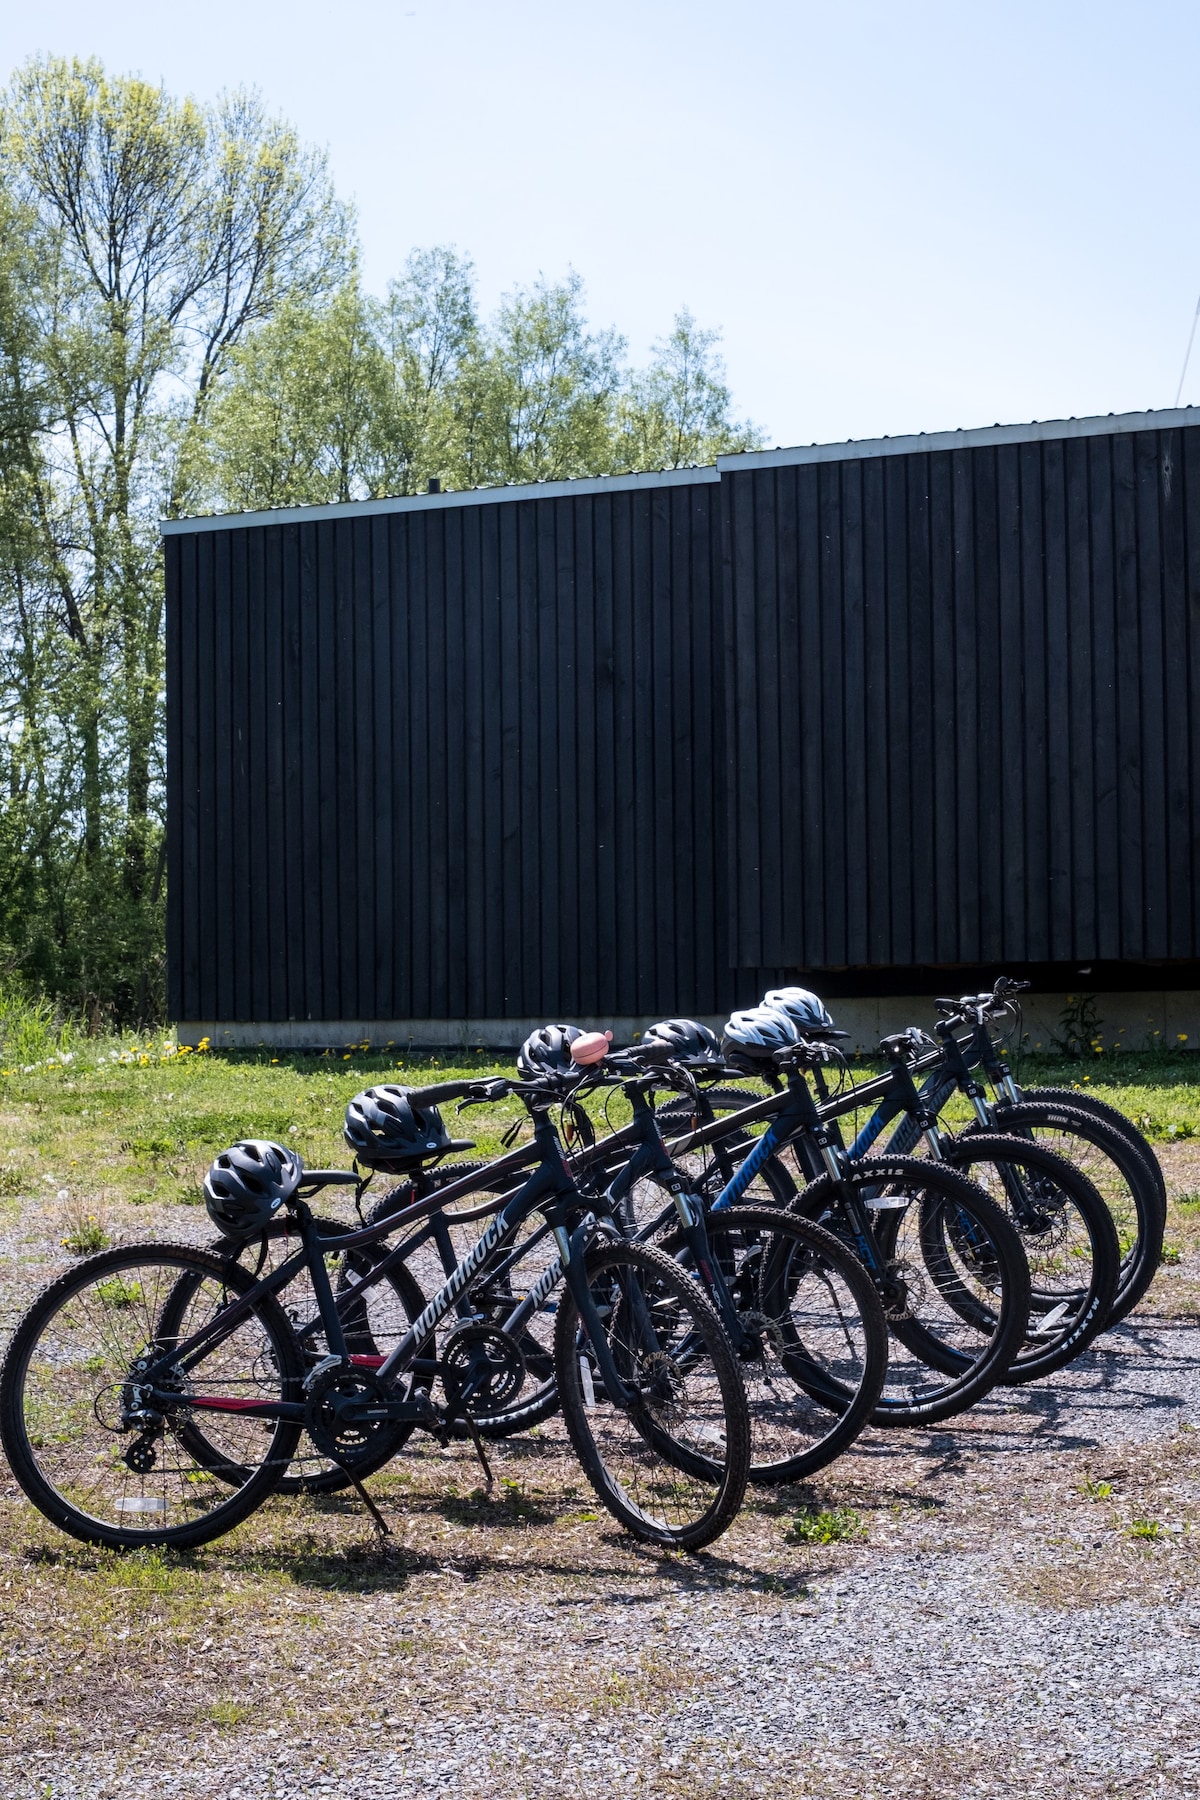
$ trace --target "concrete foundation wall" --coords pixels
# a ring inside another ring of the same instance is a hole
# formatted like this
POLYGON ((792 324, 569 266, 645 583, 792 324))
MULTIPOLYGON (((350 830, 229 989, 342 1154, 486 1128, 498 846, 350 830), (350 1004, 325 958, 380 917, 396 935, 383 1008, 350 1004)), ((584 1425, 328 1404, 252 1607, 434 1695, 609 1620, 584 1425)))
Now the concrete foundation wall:
MULTIPOLYGON (((357 1020, 224 1023, 217 1021, 182 1022, 178 1027, 179 1042, 194 1045, 206 1037, 213 1047, 342 1048, 366 1043, 377 1049, 393 1044, 398 1049, 514 1049, 546 1019, 502 1019, 361 1021, 357 1020)), ((1118 1041, 1126 1049, 1162 1045, 1200 1049, 1200 990, 1095 994, 1094 1006, 1104 1047, 1118 1041)), ((928 996, 837 999, 829 1007, 839 1026, 852 1034, 848 1048, 871 1052, 884 1034, 915 1024, 929 1028, 936 1018, 928 996)), ((1061 1034, 1060 1017, 1068 1001, 1065 992, 1023 995, 1024 1025, 1028 1048, 1051 1050, 1053 1036, 1061 1034)), ((571 1020, 590 1029, 612 1029, 617 1044, 628 1042, 654 1020, 646 1016, 571 1020)), ((713 1016, 704 1021, 719 1032, 724 1020, 713 1016)))

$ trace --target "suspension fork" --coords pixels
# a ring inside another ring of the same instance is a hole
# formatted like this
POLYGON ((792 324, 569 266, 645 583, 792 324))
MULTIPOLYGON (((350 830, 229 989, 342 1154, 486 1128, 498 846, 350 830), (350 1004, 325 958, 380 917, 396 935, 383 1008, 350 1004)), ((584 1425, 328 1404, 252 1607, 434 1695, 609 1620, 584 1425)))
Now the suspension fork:
MULTIPOLYGON (((836 1119, 824 1119, 801 1071, 791 1070, 788 1077, 788 1099, 785 1108, 759 1141, 760 1147, 776 1133, 778 1142, 791 1142, 808 1152, 803 1161, 820 1167, 833 1183, 834 1203, 854 1241, 856 1253, 880 1292, 886 1277, 886 1266, 875 1237, 874 1226, 860 1190, 845 1178, 850 1160, 836 1119)), ((812 1072, 821 1097, 828 1098, 828 1089, 819 1066, 812 1072)), ((720 1195, 717 1205, 725 1201, 725 1194, 720 1195)))
MULTIPOLYGON (((582 1327, 600 1371, 606 1395, 617 1405, 626 1410, 636 1410, 641 1398, 626 1382, 617 1369, 606 1330, 593 1297, 586 1264, 586 1251, 596 1226, 595 1215, 589 1214, 571 1233, 561 1224, 554 1225, 554 1233, 565 1278, 577 1306, 582 1327)), ((644 1300, 639 1291, 636 1297, 626 1294, 632 1305, 639 1332, 646 1336, 650 1324, 644 1300)))
POLYGON ((740 1321, 735 1301, 723 1271, 712 1257, 702 1200, 688 1190, 686 1181, 668 1156, 658 1124, 647 1100, 648 1083, 639 1081, 623 1084, 631 1104, 638 1147, 627 1165, 621 1170, 608 1191, 616 1209, 620 1207, 640 1175, 649 1175, 670 1194, 684 1237, 690 1262, 716 1309, 736 1352, 746 1348, 749 1339, 740 1321))

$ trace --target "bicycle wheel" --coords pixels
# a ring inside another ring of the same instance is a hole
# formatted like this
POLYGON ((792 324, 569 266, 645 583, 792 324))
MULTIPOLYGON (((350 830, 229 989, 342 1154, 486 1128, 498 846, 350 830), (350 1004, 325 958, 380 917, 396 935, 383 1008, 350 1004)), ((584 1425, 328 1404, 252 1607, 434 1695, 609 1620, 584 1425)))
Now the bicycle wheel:
POLYGON ((554 1358, 564 1423, 580 1464, 604 1506, 636 1537, 674 1548, 696 1550, 725 1531, 741 1506, 749 1471, 750 1433, 745 1390, 739 1366, 716 1315, 694 1279, 660 1250, 630 1243, 604 1243, 588 1249, 585 1273, 619 1372, 637 1397, 634 1407, 617 1406, 606 1393, 570 1287, 564 1287, 556 1319, 554 1358))
MULTIPOLYGON (((888 1334, 881 1303, 861 1262, 833 1236, 806 1220, 768 1208, 736 1207, 707 1215, 706 1227, 712 1259, 722 1272, 741 1327, 749 1339, 739 1356, 747 1393, 751 1432, 751 1482, 774 1483, 803 1479, 829 1464, 853 1442, 870 1418, 882 1392, 888 1365, 888 1334)), ((675 1234, 661 1246, 676 1257, 683 1249, 682 1234, 675 1234)))
POLYGON ((1028 1262, 1031 1282, 1030 1318, 1026 1336, 1004 1380, 1020 1385, 1065 1366, 1105 1328, 1115 1294, 1120 1258, 1115 1226, 1098 1193, 1085 1176, 1057 1153, 1021 1138, 981 1132, 946 1141, 946 1155, 951 1164, 977 1182, 1007 1214, 1017 1232, 1028 1262))
POLYGON ((1096 1115, 1057 1102, 1027 1101, 995 1108, 995 1125, 1006 1133, 1025 1137, 1057 1152, 1085 1174, 1107 1207, 1117 1232, 1121 1256, 1116 1295, 1105 1328, 1110 1328, 1126 1315, 1149 1288, 1160 1262, 1167 1210, 1132 1141, 1096 1115))
POLYGON ((1157 1191, 1161 1205, 1165 1209, 1167 1201, 1166 1183, 1162 1168, 1152 1144, 1137 1126, 1120 1109, 1081 1088, 1046 1087, 1020 1088, 1022 1101, 1069 1106, 1073 1109, 1083 1111, 1107 1124, 1124 1135, 1141 1157, 1148 1176, 1157 1191))
POLYGON ((15 1476, 28 1497, 56 1526, 86 1541, 122 1549, 148 1545, 194 1546, 220 1536, 255 1509, 275 1489, 297 1446, 300 1424, 257 1416, 238 1407, 300 1400, 303 1368, 299 1344, 275 1300, 260 1295, 244 1318, 206 1344, 139 1401, 135 1391, 140 1364, 167 1354, 173 1345, 212 1324, 232 1299, 250 1292, 256 1283, 237 1263, 188 1246, 148 1244, 109 1250, 88 1259, 51 1284, 30 1307, 13 1336, 0 1373, 0 1436, 15 1476), (169 1336, 160 1329, 164 1307, 185 1281, 190 1289, 169 1336), (202 1453, 197 1455, 192 1432, 202 1417, 202 1453))
POLYGON ((857 1250, 857 1236, 846 1215, 839 1187, 849 1186, 876 1220, 874 1234, 883 1269, 877 1284, 892 1339, 887 1377, 871 1422, 883 1425, 928 1424, 947 1418, 976 1402, 1003 1378, 1025 1337, 1029 1317, 1030 1274, 1020 1240, 1006 1216, 973 1182, 943 1164, 881 1154, 849 1165, 839 1184, 825 1174, 800 1191, 794 1206, 801 1215, 822 1223, 857 1250))

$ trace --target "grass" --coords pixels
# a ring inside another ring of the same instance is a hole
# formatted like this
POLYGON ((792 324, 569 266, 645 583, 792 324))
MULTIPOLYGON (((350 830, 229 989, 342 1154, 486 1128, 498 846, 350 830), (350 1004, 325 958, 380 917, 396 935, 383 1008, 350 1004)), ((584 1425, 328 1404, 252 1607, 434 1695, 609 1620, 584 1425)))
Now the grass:
MULTIPOLYGON (((344 1105, 363 1086, 386 1080, 410 1085, 513 1071, 513 1057, 489 1053, 423 1054, 359 1045, 321 1055, 263 1051, 188 1052, 168 1036, 151 1039, 71 1039, 71 1049, 44 1037, 45 1056, 0 1067, 0 1208, 51 1187, 83 1194, 103 1230, 96 1194, 129 1205, 198 1204, 203 1174, 215 1153, 242 1136, 258 1136, 285 1142, 299 1150, 308 1166, 343 1166, 348 1158, 340 1133, 344 1105)), ((1200 1066, 1192 1055, 1158 1052, 1098 1056, 1094 1066, 1062 1059, 1023 1057, 1019 1074, 1027 1084, 1087 1087, 1135 1118, 1149 1137, 1165 1144, 1200 1137, 1200 1066)), ((511 1100, 459 1116, 447 1107, 447 1122, 455 1132, 476 1141, 481 1156, 499 1154, 504 1131, 523 1116, 519 1103, 511 1100)), ((1200 1211, 1200 1192, 1193 1187, 1181 1196, 1182 1207, 1200 1211)), ((852 1074, 861 1079, 875 1069, 869 1059, 852 1059, 852 1074)), ((955 1101, 947 1117, 967 1119, 967 1102, 955 1101)), ((0 1044, 5 1044, 0 994, 0 1044)))
POLYGON ((787 1535, 789 1541, 795 1543, 826 1545, 861 1538, 865 1533, 860 1513, 851 1508, 816 1509, 808 1508, 795 1515, 787 1535))
MULTIPOLYGON (((345 1103, 361 1088, 383 1080, 411 1084, 512 1071, 512 1064, 482 1054, 451 1060, 440 1056, 403 1057, 390 1050, 275 1056, 269 1052, 181 1053, 170 1038, 139 1045, 104 1039, 83 1047, 66 1062, 54 1055, 34 1067, 7 1067, 0 1075, 0 1207, 65 1188, 129 1205, 199 1204, 202 1176, 216 1153, 240 1137, 257 1136, 284 1142, 299 1150, 307 1166, 344 1167, 349 1159, 340 1132, 345 1103)), ((500 1154, 500 1134, 521 1115, 518 1103, 510 1101, 460 1118, 447 1107, 447 1123, 455 1134, 477 1140, 482 1156, 500 1154)))

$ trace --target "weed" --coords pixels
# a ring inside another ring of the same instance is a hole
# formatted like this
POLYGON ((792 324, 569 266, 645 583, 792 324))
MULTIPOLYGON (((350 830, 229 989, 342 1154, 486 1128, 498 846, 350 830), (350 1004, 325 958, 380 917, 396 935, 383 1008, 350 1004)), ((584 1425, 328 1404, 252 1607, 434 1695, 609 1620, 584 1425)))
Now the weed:
POLYGON ((1158 1520, 1134 1519, 1127 1529, 1127 1535, 1132 1538, 1144 1540, 1155 1541, 1164 1536, 1164 1528, 1158 1520))
POLYGON ((1092 995, 1068 995, 1059 1017, 1059 1031, 1051 1036, 1051 1042, 1062 1055, 1075 1059, 1099 1048, 1102 1022, 1096 1011, 1096 997, 1092 995))
POLYGON ((866 1536, 860 1514, 852 1508, 815 1509, 807 1508, 794 1516, 787 1535, 790 1542, 825 1545, 866 1536))
MULTIPOLYGON (((1175 1195, 1175 1204, 1184 1209, 1200 1209, 1200 1191, 1190 1190, 1175 1195)), ((0 1170, 0 1178, 4 1172, 0 1170)))
POLYGON ((255 1709, 252 1705, 228 1700, 217 1700, 207 1708, 207 1717, 220 1728, 224 1730, 235 1728, 253 1716, 255 1709))
POLYGON ((1160 1255, 1160 1263, 1169 1266, 1178 1266, 1182 1261, 1182 1253, 1180 1248, 1174 1244, 1164 1243, 1160 1255))
POLYGON ((142 1298, 141 1284, 135 1280, 128 1280, 118 1275, 99 1283, 96 1291, 106 1306, 114 1310, 130 1307, 138 1303, 142 1298))
POLYGON ((1106 1500, 1112 1497, 1113 1491, 1112 1484, 1105 1480, 1094 1480, 1089 1474, 1079 1486, 1079 1490, 1084 1496, 1093 1501, 1106 1500))
POLYGON ((108 1247, 112 1241, 107 1226, 107 1221, 102 1208, 97 1211, 87 1210, 79 1198, 66 1199, 63 1210, 64 1234, 61 1240, 63 1246, 76 1255, 87 1255, 108 1247))
POLYGON ((13 1197, 23 1192, 29 1184, 29 1176, 16 1167, 6 1164, 0 1168, 0 1197, 13 1197))

